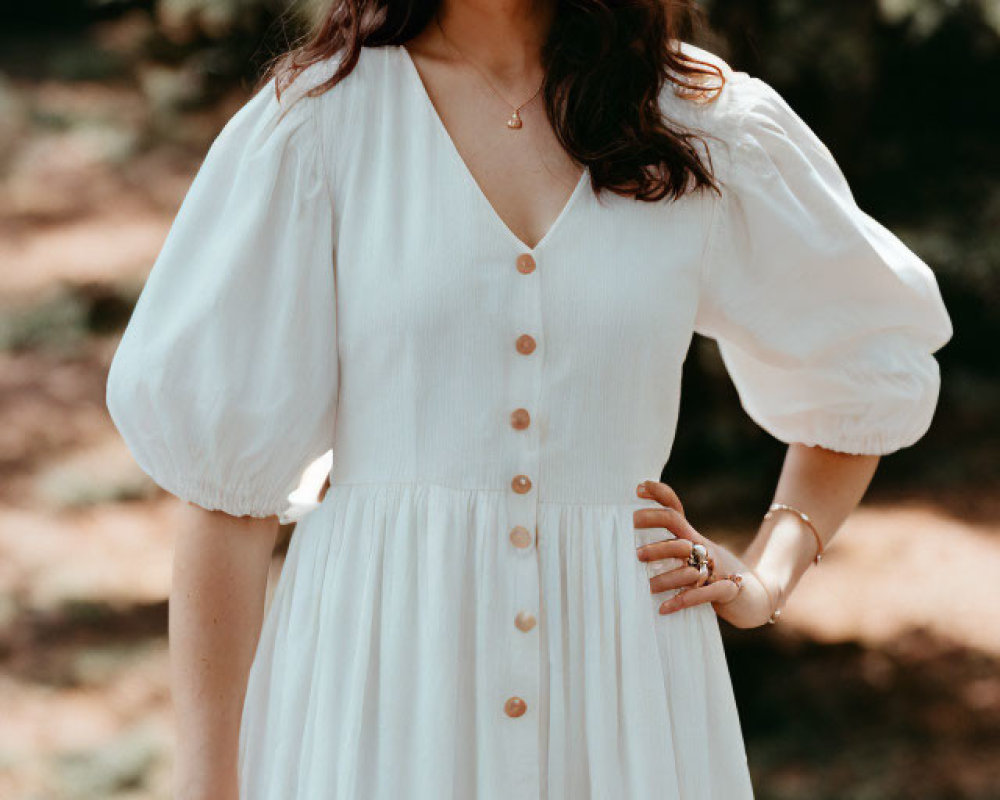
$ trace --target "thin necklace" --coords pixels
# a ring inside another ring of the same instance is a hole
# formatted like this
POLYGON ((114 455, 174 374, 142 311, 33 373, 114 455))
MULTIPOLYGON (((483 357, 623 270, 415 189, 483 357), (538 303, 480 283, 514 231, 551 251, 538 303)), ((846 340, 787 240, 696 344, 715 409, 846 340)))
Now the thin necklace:
POLYGON ((450 47, 463 59, 469 63, 479 72, 491 89, 504 103, 512 108, 512 113, 506 122, 508 129, 515 130, 522 128, 523 122, 520 116, 520 110, 531 102, 539 93, 544 85, 544 78, 535 92, 529 99, 518 105, 511 104, 496 88, 490 80, 485 71, 477 64, 466 56, 450 39, 445 33, 440 21, 439 15, 435 13, 435 22, 443 37, 450 47))

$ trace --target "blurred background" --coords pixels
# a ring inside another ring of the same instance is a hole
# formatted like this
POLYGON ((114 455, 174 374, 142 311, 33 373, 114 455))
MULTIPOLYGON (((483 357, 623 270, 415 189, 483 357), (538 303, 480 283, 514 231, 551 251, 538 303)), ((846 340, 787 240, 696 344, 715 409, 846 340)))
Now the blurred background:
MULTIPOLYGON (((0 442, 0 797, 21 800, 169 798, 171 736, 166 653, 166 600, 177 502, 151 484, 133 463, 104 412, 104 383, 111 354, 180 201, 212 138, 243 101, 263 64, 299 33, 307 12, 276 0, 21 0, 6 3, 0 33, 0 442)), ((777 625, 745 633, 723 627, 758 796, 765 799, 1000 798, 1000 301, 1000 0, 715 0, 701 4, 711 25, 688 37, 776 86, 836 154, 862 208, 888 225, 935 269, 955 324, 955 339, 939 354, 944 386, 934 427, 921 442, 884 460, 865 501, 840 532, 822 565, 808 572, 777 625)), ((663 477, 678 489, 694 524, 737 547, 752 533, 774 486, 784 449, 746 419, 712 343, 697 339, 688 362, 678 442, 663 477)))

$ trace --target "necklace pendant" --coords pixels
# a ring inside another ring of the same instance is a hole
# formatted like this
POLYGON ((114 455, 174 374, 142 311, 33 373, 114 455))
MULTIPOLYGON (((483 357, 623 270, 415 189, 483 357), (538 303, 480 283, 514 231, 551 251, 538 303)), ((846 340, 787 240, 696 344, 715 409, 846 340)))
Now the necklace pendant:
POLYGON ((510 117, 507 121, 508 128, 514 130, 522 128, 523 123, 519 114, 519 110, 515 109, 510 117))

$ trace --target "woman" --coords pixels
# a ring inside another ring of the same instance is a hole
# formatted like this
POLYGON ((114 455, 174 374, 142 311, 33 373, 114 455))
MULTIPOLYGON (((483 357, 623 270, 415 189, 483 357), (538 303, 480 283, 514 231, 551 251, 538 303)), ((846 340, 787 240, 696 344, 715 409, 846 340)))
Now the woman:
POLYGON ((860 500, 880 456, 915 442, 929 426, 940 385, 935 353, 952 331, 930 268, 857 206, 830 152, 769 85, 678 39, 682 3, 651 0, 619 5, 445 0, 439 6, 398 0, 337 0, 309 42, 282 61, 214 142, 176 218, 110 368, 107 406, 142 469, 193 509, 178 535, 170 623, 178 740, 177 797, 336 800, 749 798, 753 794, 717 618, 748 628, 774 620, 796 583, 860 500), (656 480, 669 453, 676 421, 682 362, 694 331, 716 339, 749 415, 790 447, 772 507, 747 551, 738 556, 695 530, 672 489, 656 480), (266 617, 263 593, 278 520, 292 518, 287 497, 305 466, 332 449, 330 487, 318 507, 300 519, 266 617))

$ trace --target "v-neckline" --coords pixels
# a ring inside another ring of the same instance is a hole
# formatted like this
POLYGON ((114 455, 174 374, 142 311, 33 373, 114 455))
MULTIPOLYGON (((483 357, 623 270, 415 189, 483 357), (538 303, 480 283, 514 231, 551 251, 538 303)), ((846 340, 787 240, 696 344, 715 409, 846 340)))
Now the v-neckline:
POLYGON ((463 176, 498 228, 522 251, 532 254, 536 253, 551 240, 563 221, 569 214, 588 182, 589 174, 589 166, 585 165, 582 172, 573 189, 554 220, 536 244, 531 246, 518 236, 500 214, 485 192, 459 151, 453 138, 435 107, 422 77, 405 45, 399 44, 395 46, 405 63, 421 97, 421 101, 430 117, 439 137, 443 140, 445 148, 456 163, 459 171, 463 176))

